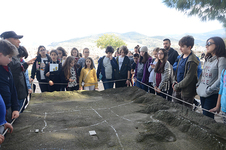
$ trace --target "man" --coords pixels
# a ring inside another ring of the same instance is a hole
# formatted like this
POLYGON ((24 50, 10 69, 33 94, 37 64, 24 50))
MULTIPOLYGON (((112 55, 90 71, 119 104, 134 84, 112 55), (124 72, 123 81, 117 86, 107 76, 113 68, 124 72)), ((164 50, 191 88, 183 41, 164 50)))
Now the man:
MULTIPOLYGON (((27 62, 21 64, 20 59, 18 56, 14 56, 8 66, 9 66, 12 72, 13 78, 15 85, 19 101, 20 107, 20 109, 23 105, 24 101, 28 94, 28 89, 26 83, 26 81, 24 73, 30 64, 33 64, 36 58, 34 58, 27 62)), ((8 41, 18 48, 19 48, 20 40, 23 36, 22 35, 18 35, 13 31, 6 31, 1 34, 0 37, 8 41)), ((18 52, 20 52, 19 49, 18 52)))
POLYGON ((178 52, 169 46, 171 46, 171 41, 169 39, 165 39, 163 40, 163 44, 164 48, 168 51, 168 61, 169 61, 172 66, 176 60, 178 56, 178 52))

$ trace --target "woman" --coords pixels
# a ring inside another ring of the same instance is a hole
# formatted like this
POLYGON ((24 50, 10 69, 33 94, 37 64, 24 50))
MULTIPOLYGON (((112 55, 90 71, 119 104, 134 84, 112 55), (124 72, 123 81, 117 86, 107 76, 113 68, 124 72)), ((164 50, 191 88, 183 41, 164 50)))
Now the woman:
POLYGON ((150 72, 149 73, 148 69, 152 61, 152 57, 148 54, 148 50, 147 46, 144 46, 140 48, 140 55, 139 62, 138 62, 135 70, 135 74, 134 77, 136 82, 135 85, 140 88, 148 92, 148 88, 147 86, 142 84, 143 83, 147 84, 148 84, 150 72), (143 82, 141 83, 139 82, 143 82))
POLYGON ((41 46, 38 47, 37 55, 36 58, 37 58, 34 63, 32 67, 31 74, 30 82, 34 82, 33 81, 35 77, 35 74, 37 79, 40 83, 39 84, 41 91, 41 92, 45 92, 48 91, 48 84, 44 74, 45 68, 45 67, 51 60, 50 56, 47 54, 46 54, 47 52, 45 47, 41 45, 41 46))
POLYGON ((166 98, 166 95, 160 92, 161 91, 165 93, 168 93, 169 89, 170 85, 171 86, 173 74, 173 70, 171 65, 168 60, 167 62, 168 56, 168 52, 164 49, 160 49, 158 52, 158 60, 154 70, 153 86, 157 95, 162 96, 164 98, 166 98))
MULTIPOLYGON (((202 75, 199 79, 199 81, 197 84, 197 90, 196 88, 197 93, 200 97, 202 108, 209 110, 215 107, 217 102, 219 88, 220 86, 220 79, 221 73, 224 68, 226 68, 226 55, 225 44, 222 38, 218 37, 212 37, 207 40, 206 45, 207 53, 205 57, 205 62, 203 68, 202 75)), ((214 114, 210 113, 206 111, 203 111, 203 114, 214 119, 214 114)))

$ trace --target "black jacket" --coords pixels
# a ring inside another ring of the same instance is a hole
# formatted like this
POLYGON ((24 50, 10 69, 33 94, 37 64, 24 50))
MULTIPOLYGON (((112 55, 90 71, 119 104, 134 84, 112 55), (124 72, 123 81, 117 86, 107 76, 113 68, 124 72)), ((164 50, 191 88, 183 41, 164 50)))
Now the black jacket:
POLYGON ((49 83, 50 80, 54 82, 55 83, 60 83, 61 82, 60 79, 60 72, 62 68, 62 64, 58 61, 56 62, 52 62, 52 61, 47 64, 49 65, 46 65, 44 74, 46 78, 46 79, 49 83), (50 64, 59 64, 58 70, 56 71, 50 72, 50 76, 48 78, 46 75, 47 71, 48 73, 50 69, 50 64))
POLYGON ((177 60, 178 55, 179 55, 177 51, 172 48, 170 48, 168 52, 168 60, 173 67, 174 62, 177 60))
POLYGON ((125 56, 121 67, 121 70, 119 70, 119 57, 120 57, 119 55, 116 59, 117 63, 117 68, 115 78, 118 79, 127 79, 128 75, 128 71, 131 71, 131 67, 130 60, 128 56, 125 56))
POLYGON ((10 67, 13 77, 14 82, 16 89, 19 101, 20 100, 22 100, 26 98, 28 94, 28 90, 25 77, 24 73, 26 70, 28 66, 26 62, 22 64, 20 63, 20 59, 17 57, 13 57, 11 62, 10 62, 8 66, 10 67))
MULTIPOLYGON (((64 87, 66 88, 68 85, 67 84, 69 81, 69 79, 66 79, 65 75, 62 69, 61 69, 60 73, 60 77, 61 83, 66 83, 61 86, 64 87)), ((76 73, 76 82, 79 83, 79 77, 78 70, 75 66, 74 69, 76 73)))
MULTIPOLYGON (((41 55, 39 55, 35 57, 37 58, 35 61, 32 67, 31 74, 31 78, 34 79, 35 78, 35 74, 38 81, 42 80, 41 79, 40 70, 41 59, 41 55)), ((47 64, 46 65, 48 64, 49 61, 50 63, 51 59, 50 57, 47 53, 46 56, 48 60, 47 64)))

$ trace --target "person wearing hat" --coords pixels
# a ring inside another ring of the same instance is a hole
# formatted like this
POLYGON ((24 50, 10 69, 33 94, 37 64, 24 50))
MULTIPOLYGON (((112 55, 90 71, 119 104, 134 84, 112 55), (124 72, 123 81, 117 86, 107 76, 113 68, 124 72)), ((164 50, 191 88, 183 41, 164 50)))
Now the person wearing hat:
MULTIPOLYGON (((21 108, 25 99, 28 95, 28 89, 26 83, 26 81, 24 73, 28 67, 29 65, 34 63, 35 58, 32 59, 27 62, 25 62, 21 64, 20 59, 20 54, 17 56, 12 57, 12 61, 10 62, 8 66, 9 66, 12 72, 13 78, 15 85, 19 101, 20 107, 21 108)), ((20 43, 20 39, 24 37, 22 35, 18 35, 13 31, 5 31, 7 32, 3 32, 0 36, 1 38, 6 40, 13 44, 15 46, 16 46, 18 50, 19 48, 20 43)), ((20 52, 19 50, 17 51, 20 52)))
POLYGON ((148 54, 148 50, 147 46, 142 46, 140 49, 140 55, 139 60, 136 67, 135 72, 134 78, 135 80, 135 85, 140 88, 146 91, 148 91, 148 87, 143 84, 141 84, 143 83, 144 83, 147 84, 148 84, 150 72, 149 73, 148 69, 152 61, 152 57, 148 54), (141 81, 139 82, 137 81, 141 81), (141 83, 140 82, 141 82, 143 82, 141 83))

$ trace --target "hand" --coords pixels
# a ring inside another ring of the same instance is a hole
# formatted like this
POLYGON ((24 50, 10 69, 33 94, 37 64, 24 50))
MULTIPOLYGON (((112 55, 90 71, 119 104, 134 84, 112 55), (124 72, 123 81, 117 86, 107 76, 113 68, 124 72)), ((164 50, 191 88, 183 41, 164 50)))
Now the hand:
POLYGON ((30 78, 29 82, 33 82, 34 79, 32 78, 30 78))
POLYGON ((50 80, 49 83, 50 86, 53 86, 54 84, 54 82, 50 80))
POLYGON ((66 58, 68 57, 64 56, 63 55, 62 60, 66 60, 66 58))
POLYGON ((98 90, 98 88, 95 88, 95 90, 98 90))
POLYGON ((154 70, 155 66, 154 64, 153 64, 151 64, 151 68, 153 68, 154 70))
POLYGON ((0 134, 0 146, 4 141, 4 136, 0 134))
POLYGON ((138 81, 136 80, 138 79, 134 77, 134 82, 138 81))
POLYGON ((37 58, 34 58, 32 59, 27 62, 25 62, 29 65, 34 63, 36 59, 37 58))
POLYGON ((13 126, 9 123, 7 123, 4 125, 5 129, 9 128, 8 132, 11 133, 13 132, 13 126))
POLYGON ((175 82, 172 84, 172 88, 174 88, 175 84, 177 84, 177 82, 175 82))
POLYGON ((113 58, 113 56, 111 55, 109 57, 111 61, 113 58))
POLYGON ((28 89, 28 94, 31 94, 32 93, 32 89, 28 89))
POLYGON ((76 80, 70 79, 69 78, 69 82, 74 82, 76 80))
POLYGON ((80 86, 79 90, 83 90, 82 86, 81 88, 80 86))
POLYGON ((130 85, 130 81, 128 80, 126 80, 126 84, 129 86, 130 85))
POLYGON ((48 78, 50 76, 50 72, 47 72, 46 75, 48 78))
POLYGON ((12 114, 12 119, 15 119, 19 117, 19 111, 13 111, 12 114))
POLYGON ((211 112, 215 112, 219 113, 220 111, 220 107, 213 107, 215 108, 208 110, 211 112))

